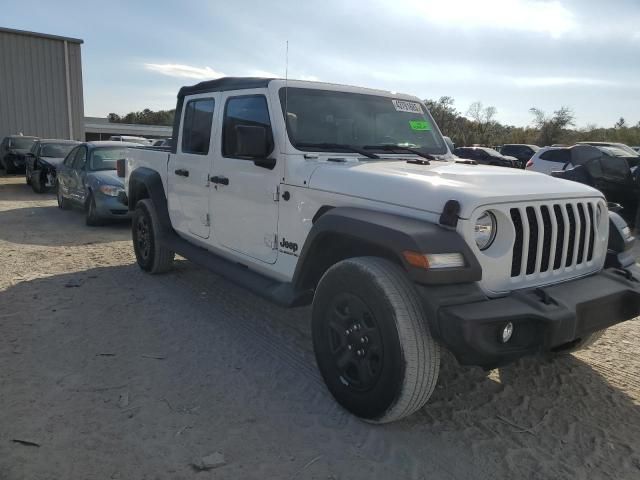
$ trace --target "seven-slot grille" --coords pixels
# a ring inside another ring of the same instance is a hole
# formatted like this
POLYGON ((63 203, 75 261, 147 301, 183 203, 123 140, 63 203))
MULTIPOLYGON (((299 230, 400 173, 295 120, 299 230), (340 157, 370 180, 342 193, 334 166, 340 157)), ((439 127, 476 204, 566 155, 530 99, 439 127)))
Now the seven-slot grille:
POLYGON ((595 217, 598 202, 582 201, 571 202, 559 202, 545 205, 525 206, 510 209, 510 215, 515 228, 515 240, 512 259, 511 277, 518 277, 522 275, 533 275, 553 271, 569 269, 592 261, 594 256, 594 246, 597 227, 595 217))

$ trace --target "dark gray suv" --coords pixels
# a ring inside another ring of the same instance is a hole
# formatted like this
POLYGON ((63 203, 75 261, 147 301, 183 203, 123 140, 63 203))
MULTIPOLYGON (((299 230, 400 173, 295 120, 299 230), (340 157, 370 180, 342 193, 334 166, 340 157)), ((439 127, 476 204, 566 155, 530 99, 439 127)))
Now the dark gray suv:
POLYGON ((5 171, 8 174, 16 173, 16 171, 25 169, 25 157, 38 137, 15 135, 4 137, 0 145, 0 165, 5 171))
POLYGON ((504 144, 500 150, 501 155, 511 156, 517 158, 519 163, 519 167, 524 169, 527 163, 534 155, 538 151, 540 147, 535 145, 525 144, 504 144))

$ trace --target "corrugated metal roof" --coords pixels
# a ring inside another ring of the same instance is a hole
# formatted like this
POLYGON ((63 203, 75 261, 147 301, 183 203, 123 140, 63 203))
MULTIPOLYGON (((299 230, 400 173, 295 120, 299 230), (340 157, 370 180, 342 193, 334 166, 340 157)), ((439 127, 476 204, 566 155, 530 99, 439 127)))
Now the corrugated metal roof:
POLYGON ((0 32, 4 32, 22 35, 29 36, 51 39, 81 44, 85 42, 81 39, 69 37, 47 34, 22 30, 0 27, 0 32))

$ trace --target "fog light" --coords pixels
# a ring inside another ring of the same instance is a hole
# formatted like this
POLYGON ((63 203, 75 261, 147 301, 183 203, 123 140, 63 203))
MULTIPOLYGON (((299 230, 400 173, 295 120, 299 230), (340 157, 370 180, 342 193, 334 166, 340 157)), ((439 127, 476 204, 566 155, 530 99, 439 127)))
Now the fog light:
POLYGON ((502 343, 507 343, 510 339, 512 337, 513 331, 513 324, 510 322, 506 324, 502 330, 501 335, 501 339, 502 343))

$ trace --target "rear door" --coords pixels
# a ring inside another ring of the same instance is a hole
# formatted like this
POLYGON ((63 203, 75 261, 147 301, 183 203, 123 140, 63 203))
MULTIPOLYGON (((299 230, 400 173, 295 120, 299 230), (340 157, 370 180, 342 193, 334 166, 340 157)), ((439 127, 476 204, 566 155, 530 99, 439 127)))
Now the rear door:
POLYGON ((280 178, 282 165, 277 163, 270 168, 257 165, 254 159, 238 156, 238 127, 243 126, 265 127, 271 155, 273 155, 274 143, 269 105, 266 96, 259 90, 246 92, 241 95, 229 93, 223 94, 224 108, 222 123, 222 148, 216 150, 213 175, 214 181, 211 198, 214 234, 218 242, 228 248, 270 264, 275 263, 278 254, 277 247, 278 206, 276 193, 280 178))
POLYGON ((172 223, 177 230, 183 233, 205 239, 210 236, 209 193, 209 176, 212 160, 212 141, 215 137, 215 122, 213 122, 220 93, 208 93, 186 97, 182 111, 181 127, 177 145, 176 154, 169 155, 168 176, 168 202, 172 223))

